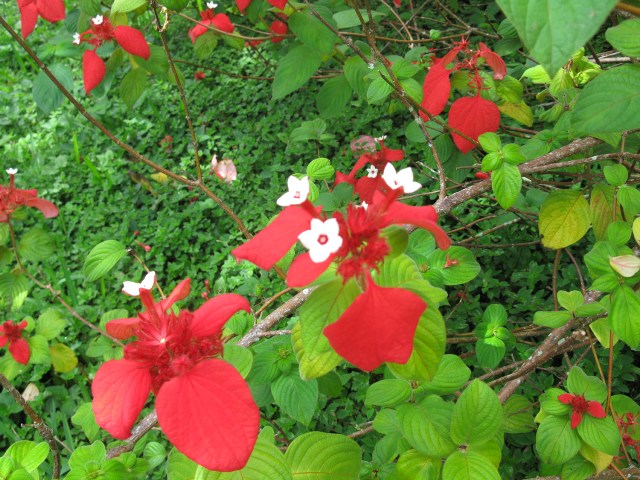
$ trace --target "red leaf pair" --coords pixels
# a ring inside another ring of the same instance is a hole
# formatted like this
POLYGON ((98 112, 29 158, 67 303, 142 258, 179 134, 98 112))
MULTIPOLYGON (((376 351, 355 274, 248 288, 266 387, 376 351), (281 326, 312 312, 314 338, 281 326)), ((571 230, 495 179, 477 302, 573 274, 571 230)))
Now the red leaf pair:
POLYGON ((9 169, 10 179, 9 188, 0 184, 0 223, 5 223, 9 221, 12 213, 21 206, 26 206, 36 208, 40 210, 46 218, 52 218, 57 216, 59 212, 58 208, 52 203, 47 200, 43 199, 37 197, 37 190, 26 190, 16 189, 14 185, 15 180, 14 178, 17 171, 9 169))
POLYGON ((22 31, 23 38, 27 38, 33 31, 36 25, 38 16, 39 16, 52 23, 58 22, 66 17, 64 0, 18 0, 18 6, 21 15, 22 31))
POLYGON ((26 366, 30 357, 30 348, 28 343, 23 337, 23 330, 27 327, 27 322, 23 321, 18 324, 10 320, 0 324, 0 348, 9 344, 8 349, 15 361, 26 366))

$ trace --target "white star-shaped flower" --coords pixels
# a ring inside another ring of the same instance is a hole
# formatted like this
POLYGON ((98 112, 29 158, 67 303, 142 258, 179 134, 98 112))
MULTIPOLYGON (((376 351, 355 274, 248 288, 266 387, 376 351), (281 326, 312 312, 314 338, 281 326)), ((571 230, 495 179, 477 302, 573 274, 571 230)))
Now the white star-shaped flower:
POLYGON ((385 168, 382 177, 389 187, 394 190, 402 187, 404 189, 404 193, 413 193, 422 187, 420 183, 413 181, 413 173, 410 167, 405 168, 397 172, 391 163, 388 163, 385 168))
POLYGON ((276 203, 280 206, 286 207, 286 206, 302 204, 308 197, 310 189, 309 178, 306 176, 301 179, 299 179, 294 176, 290 176, 288 180, 288 187, 289 191, 281 196, 276 203))
POLYGON ((378 143, 379 143, 387 139, 387 135, 383 135, 383 136, 375 138, 373 139, 378 143))
POLYGON ((364 208, 362 209, 367 210, 369 205, 368 204, 366 201, 362 201, 362 203, 356 207, 360 208, 364 208))
POLYGON ((378 175, 378 170, 374 165, 370 165, 367 170, 368 174, 367 176, 370 178, 376 178, 378 175))
POLYGON ((105 18, 101 15, 97 15, 93 18, 92 19, 92 23, 93 21, 94 25, 100 25, 103 23, 104 19, 105 18))
POLYGON ((79 33, 77 31, 73 36, 73 44, 78 45, 81 43, 81 38, 79 33))
POLYGON ((214 2, 207 2, 207 4, 206 4, 209 9, 214 9, 218 7, 218 4, 214 2))
POLYGON ((10 175, 14 175, 17 174, 18 170, 17 168, 8 168, 6 171, 6 173, 10 175))
POLYGON ((315 218, 311 220, 310 229, 301 233, 298 237, 303 246, 309 250, 310 257, 313 262, 318 263, 326 261, 330 255, 338 251, 342 245, 343 241, 339 234, 339 225, 336 219, 332 218, 325 221, 315 218))
POLYGON ((140 289, 151 290, 155 282, 156 273, 153 271, 147 273, 141 283, 139 283, 128 281, 123 282, 122 292, 128 295, 136 297, 140 295, 140 289))

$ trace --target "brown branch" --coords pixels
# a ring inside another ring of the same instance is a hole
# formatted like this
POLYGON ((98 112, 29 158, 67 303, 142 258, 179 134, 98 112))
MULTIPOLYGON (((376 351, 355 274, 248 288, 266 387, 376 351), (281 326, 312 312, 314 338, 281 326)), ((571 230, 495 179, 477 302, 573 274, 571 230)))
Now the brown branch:
MULTIPOLYGON (((619 473, 613 470, 606 470, 598 474, 590 477, 586 480, 617 480, 621 478, 619 473)), ((624 475, 623 479, 624 478, 631 479, 640 479, 640 468, 636 467, 632 467, 627 469, 621 470, 624 475)), ((527 480, 561 480, 560 476, 539 476, 526 479, 527 480)))
POLYGON ((157 421, 157 414, 155 410, 146 416, 132 429, 132 433, 130 437, 124 441, 124 443, 113 448, 107 452, 106 458, 108 459, 116 457, 126 452, 132 451, 138 441, 156 425, 157 421))

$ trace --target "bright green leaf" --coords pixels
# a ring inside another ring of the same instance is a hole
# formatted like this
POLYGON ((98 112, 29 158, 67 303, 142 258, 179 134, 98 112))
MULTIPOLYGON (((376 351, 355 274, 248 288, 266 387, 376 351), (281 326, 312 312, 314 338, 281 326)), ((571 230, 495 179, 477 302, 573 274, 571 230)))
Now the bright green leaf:
POLYGON ((585 235, 590 225, 590 215, 589 206, 580 191, 566 190, 558 190, 548 195, 541 208, 539 219, 539 232, 543 236, 542 242, 545 247, 556 249, 564 248, 575 243, 585 235))

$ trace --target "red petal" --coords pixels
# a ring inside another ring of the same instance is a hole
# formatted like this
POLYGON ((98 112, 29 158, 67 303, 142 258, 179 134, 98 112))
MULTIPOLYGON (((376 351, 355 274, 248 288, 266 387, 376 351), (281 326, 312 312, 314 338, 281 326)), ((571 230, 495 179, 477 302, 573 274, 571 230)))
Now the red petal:
POLYGON ((599 402, 593 401, 589 401, 588 404, 588 408, 587 412, 592 416, 596 418, 605 418, 606 414, 603 407, 599 402))
POLYGON ((115 35, 117 43, 127 52, 134 55, 144 58, 146 61, 151 55, 150 49, 142 32, 132 27, 122 25, 115 28, 115 35))
POLYGON ((64 1, 62 0, 37 0, 37 5, 39 14, 46 20, 52 23, 62 20, 66 17, 64 1))
POLYGON ((182 281, 173 289, 171 293, 166 299, 159 302, 160 308, 165 311, 172 307, 174 303, 181 300, 185 298, 189 295, 190 291, 190 277, 182 281))
MULTIPOLYGON (((189 32, 189 36, 193 44, 194 42, 195 44, 196 39, 200 36, 207 32, 209 30, 204 26, 199 24, 190 29, 189 32)), ((207 21, 207 25, 211 22, 207 21)))
POLYGON ((579 425, 582 419, 582 414, 577 411, 573 411, 571 417, 571 428, 574 429, 579 425))
POLYGON ((250 304, 245 298, 237 294, 224 294, 213 297, 196 310, 193 317, 190 328, 193 334, 198 337, 212 336, 221 332, 224 325, 232 315, 241 310, 250 312, 250 304))
POLYGON ((236 0, 236 3, 240 12, 240 13, 244 13, 245 9, 250 5, 251 1, 252 0, 236 0))
MULTIPOLYGON (((475 140, 483 133, 497 131, 500 121, 500 112, 497 106, 493 102, 484 99, 478 95, 474 97, 464 97, 457 100, 453 103, 449 113, 449 125, 475 140)), ((459 135, 452 133, 454 142, 460 151, 465 153, 473 149, 475 145, 459 135)))
POLYGON ((93 403, 92 407, 97 423, 117 439, 127 439, 130 435, 131 428, 147 400, 151 387, 151 376, 148 370, 138 362, 127 360, 110 360, 102 365, 96 374, 92 386, 93 403))
POLYGON ((308 285, 319 277, 329 266, 335 257, 333 253, 326 261, 319 263, 313 262, 308 251, 303 254, 298 256, 291 265, 287 274, 286 282, 289 287, 302 287, 308 285))
POLYGON ((86 50, 83 55, 83 75, 85 92, 88 94, 96 87, 100 84, 103 79, 106 72, 106 67, 102 59, 92 50, 86 50))
POLYGON ((349 183, 353 185, 355 184, 355 180, 353 176, 344 174, 344 173, 337 171, 336 172, 336 176, 335 183, 333 184, 337 185, 341 183, 349 183))
POLYGON ((558 396, 558 399, 561 403, 566 404, 571 404, 571 403, 575 396, 569 393, 565 393, 558 396))
POLYGON ((449 98, 451 89, 450 77, 450 73, 444 66, 443 62, 440 61, 431 67, 423 83, 423 99, 421 106, 432 115, 438 115, 443 111, 449 98))
POLYGON ((38 10, 35 1, 31 0, 18 0, 18 6, 20 11, 21 17, 21 26, 23 38, 25 39, 31 34, 34 29, 37 22, 38 14, 38 10))
POLYGON ((287 0, 268 0, 268 3, 273 6, 282 10, 286 6, 287 2, 287 0))
POLYGON ((436 223, 438 216, 435 210, 432 206, 411 206, 398 202, 393 201, 388 208, 385 215, 382 217, 380 227, 382 228, 392 225, 400 225, 409 224, 426 230, 433 234, 438 245, 438 247, 444 250, 450 247, 451 241, 444 230, 436 223))
POLYGON ((231 252, 238 259, 245 259, 266 270, 272 268, 275 263, 283 257, 296 242, 299 234, 309 229, 312 216, 306 209, 296 206, 288 206, 282 210, 272 223, 268 225, 254 237, 250 240, 231 252))
POLYGON ((124 340, 137 335, 137 328, 140 321, 139 317, 133 318, 125 318, 112 320, 106 323, 106 331, 113 337, 120 340, 124 340))
POLYGON ((404 154, 403 150, 399 149, 396 150, 392 149, 388 149, 384 148, 382 151, 384 160, 388 162, 394 162, 402 160, 404 158, 404 154))
POLYGON ((39 209, 43 213, 46 218, 51 218, 55 217, 59 214, 59 210, 54 204, 47 200, 33 197, 35 198, 25 198, 21 203, 27 206, 39 209))
POLYGON ((440 61, 444 67, 449 64, 453 62, 457 59, 458 54, 463 48, 462 46, 458 46, 456 47, 455 47, 443 57, 440 61))
POLYGON ((224 14, 216 14, 213 18, 211 23, 217 28, 222 31, 228 33, 232 33, 234 30, 234 26, 228 16, 224 14))
POLYGON ((208 469, 218 471, 233 471, 244 467, 253 449, 257 437, 260 418, 259 411, 244 380, 232 366, 222 360, 212 359, 197 364, 187 375, 174 378, 162 385, 157 396, 156 407, 160 426, 169 439, 179 451, 194 461, 208 469))
POLYGON ((8 349, 15 361, 24 365, 28 363, 30 356, 30 350, 29 345, 25 339, 21 338, 17 338, 17 339, 10 341, 8 349))
POLYGON ((488 66, 492 68, 494 72, 494 79, 500 80, 504 78, 506 74, 506 66, 504 62, 500 56, 494 52, 489 49, 484 43, 480 42, 479 46, 480 56, 484 58, 488 66))
POLYGON ((371 371, 385 362, 405 363, 409 358, 413 349, 413 341, 418 322, 426 307, 425 302, 417 295, 404 289, 379 287, 369 279, 366 290, 351 304, 338 320, 324 329, 324 333, 337 353, 362 370, 371 371))

